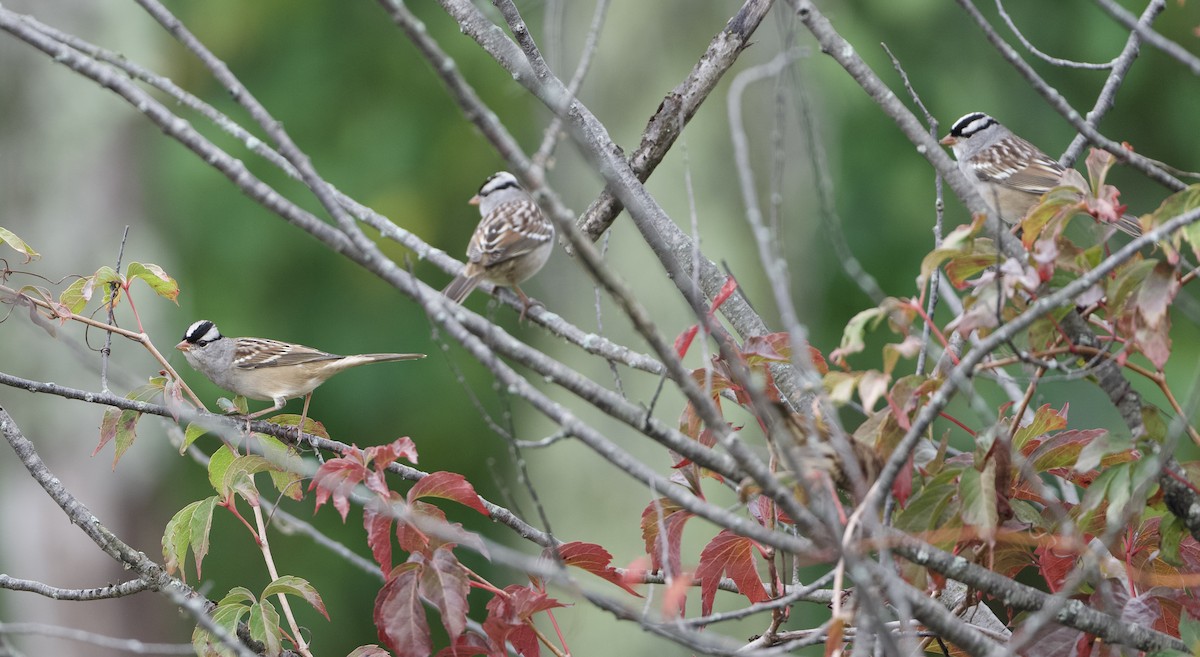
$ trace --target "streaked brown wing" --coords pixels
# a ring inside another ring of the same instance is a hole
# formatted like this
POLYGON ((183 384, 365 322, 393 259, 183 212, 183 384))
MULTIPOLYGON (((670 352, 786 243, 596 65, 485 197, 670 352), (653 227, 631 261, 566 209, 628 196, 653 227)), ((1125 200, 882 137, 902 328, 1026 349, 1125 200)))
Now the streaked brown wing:
POLYGON ((1037 195, 1043 194, 1059 184, 1064 170, 1056 161, 1050 158, 1026 140, 1013 136, 995 144, 978 154, 973 163, 976 176, 982 180, 990 180, 1019 191, 1037 195), (1022 166, 1014 166, 1014 162, 1021 162, 1022 166))
POLYGON ((467 251, 468 261, 487 267, 530 252, 553 238, 553 226, 546 220, 533 202, 525 199, 499 205, 479 226, 473 235, 467 251))
POLYGON ((309 347, 261 338, 241 338, 239 342, 234 362, 237 367, 248 370, 294 365, 312 362, 340 359, 341 356, 320 351, 309 347))

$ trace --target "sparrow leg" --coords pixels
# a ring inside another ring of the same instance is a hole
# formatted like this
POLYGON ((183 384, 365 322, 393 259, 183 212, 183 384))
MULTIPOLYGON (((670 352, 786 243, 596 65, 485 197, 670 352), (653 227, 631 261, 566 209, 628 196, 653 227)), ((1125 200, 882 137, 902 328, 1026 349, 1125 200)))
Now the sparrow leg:
POLYGON ((253 419, 268 413, 276 411, 282 408, 286 403, 286 398, 278 397, 273 400, 274 404, 272 407, 255 412, 245 416, 247 420, 253 419))
POLYGON ((539 301, 530 299, 517 285, 513 285, 512 288, 519 296, 523 303, 523 307, 519 317, 519 322, 523 322, 529 309, 535 306, 540 306, 545 307, 543 303, 539 301))
MULTIPOLYGON (((300 421, 297 427, 297 444, 299 445, 303 439, 309 405, 311 400, 312 392, 310 391, 305 397, 305 399, 300 421)), ((314 437, 309 441, 314 450, 318 462, 323 464, 324 462, 320 449, 314 437)))

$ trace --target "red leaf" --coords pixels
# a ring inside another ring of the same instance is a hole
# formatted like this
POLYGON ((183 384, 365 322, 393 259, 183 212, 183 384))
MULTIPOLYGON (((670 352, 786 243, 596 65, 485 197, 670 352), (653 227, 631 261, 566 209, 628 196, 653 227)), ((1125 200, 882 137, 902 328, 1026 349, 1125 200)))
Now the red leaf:
POLYGON ((1076 564, 1077 560, 1077 555, 1074 551, 1058 549, 1055 545, 1056 541, 1052 540, 1049 542, 1038 546, 1034 552, 1038 567, 1049 589, 1053 593, 1058 591, 1064 581, 1076 564))
POLYGON ((505 653, 501 650, 494 650, 487 639, 474 633, 461 635, 452 645, 442 649, 435 657, 473 657, 477 655, 495 655, 503 657, 505 653))
POLYGON ((612 555, 599 545, 582 542, 571 542, 558 547, 558 552, 565 565, 581 568, 613 583, 635 596, 642 597, 639 593, 626 584, 621 574, 611 566, 612 555))
POLYGON ((913 475, 915 468, 912 454, 910 454, 905 466, 903 467, 893 483, 892 490, 893 495, 902 509, 905 506, 909 497, 911 496, 913 488, 913 475))
POLYGON ((666 555, 670 573, 678 576, 681 572, 681 540, 685 522, 694 515, 667 498, 660 498, 649 503, 642 513, 641 520, 642 535, 647 553, 651 558, 653 569, 658 570, 663 569, 662 557, 666 555))
POLYGON ((352 446, 344 456, 329 460, 322 464, 312 479, 309 490, 317 490, 314 510, 318 509, 332 497, 334 505, 345 523, 349 508, 349 497, 356 485, 371 475, 371 471, 367 468, 367 463, 361 451, 352 446))
POLYGON ((709 312, 710 317, 714 315, 720 307, 736 290, 738 286, 736 281, 732 276, 728 276, 721 289, 715 297, 709 312))
MULTIPOLYGON (((435 542, 410 523, 402 522, 397 522, 396 531, 397 538, 401 549, 411 553, 420 552, 429 552, 443 542, 439 541, 435 542)), ((415 501, 409 505, 408 512, 413 515, 418 515, 439 522, 449 524, 443 511, 434 505, 419 501, 415 501)))
POLYGON ((685 613, 687 596, 694 580, 690 573, 681 573, 668 580, 668 585, 663 593, 662 610, 662 614, 665 618, 676 617, 683 617, 685 613))
POLYGON ((366 448, 367 459, 373 462, 377 471, 381 471, 399 458, 404 458, 415 465, 418 461, 416 446, 409 437, 402 437, 388 444, 366 448))
POLYGON ((466 572, 455 556, 450 546, 441 546, 435 551, 423 570, 421 577, 420 591, 438 609, 444 626, 450 638, 454 640, 463 634, 466 628, 467 613, 469 609, 467 598, 469 583, 466 572))
POLYGON ((392 553, 391 536, 392 516, 388 509, 384 508, 381 500, 373 499, 363 508, 363 523, 368 535, 368 544, 376 561, 380 565, 385 576, 392 568, 392 553))
POLYGON ((431 638, 423 606, 418 593, 420 577, 423 566, 418 563, 409 562, 397 567, 389 576, 388 580, 377 596, 373 617, 380 639, 399 657, 428 657, 432 650, 431 638))
POLYGON ((680 359, 684 358, 694 339, 699 330, 699 325, 693 325, 687 329, 676 338, 674 343, 674 347, 680 359))
POLYGON ((735 534, 729 530, 722 530, 702 551, 696 577, 701 583, 702 616, 711 613, 716 592, 723 575, 726 575, 736 583, 740 591, 752 603, 764 601, 769 597, 757 572, 754 556, 756 544, 749 539, 735 534))
POLYGON ((427 497, 432 497, 452 500, 476 510, 489 518, 490 514, 480 498, 471 485, 462 475, 455 473, 442 471, 429 474, 416 483, 408 492, 407 499, 411 502, 427 497))
POLYGON ((564 606, 542 592, 529 587, 512 585, 504 589, 505 595, 496 595, 487 604, 488 616, 484 623, 484 629, 491 641, 498 646, 503 646, 507 640, 523 657, 534 657, 539 655, 538 640, 530 625, 534 613, 564 606))

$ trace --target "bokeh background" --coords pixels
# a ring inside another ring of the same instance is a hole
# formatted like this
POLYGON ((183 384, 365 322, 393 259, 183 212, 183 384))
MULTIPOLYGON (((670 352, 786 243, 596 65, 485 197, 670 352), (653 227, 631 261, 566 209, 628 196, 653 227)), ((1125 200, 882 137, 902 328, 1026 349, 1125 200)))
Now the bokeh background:
MULTIPOLYGON (((0 32, 0 224, 28 240, 44 257, 26 266, 4 253, 15 273, 9 284, 63 288, 62 278, 114 264, 127 225, 124 260, 160 263, 182 286, 178 307, 134 288, 145 328, 165 352, 196 318, 213 319, 226 334, 274 337, 337 352, 424 351, 430 359, 354 370, 328 383, 315 395, 311 413, 342 441, 371 446, 409 435, 419 445, 422 469, 462 472, 488 498, 537 519, 505 442, 489 431, 473 400, 525 440, 551 435, 556 427, 495 387, 485 370, 455 347, 445 349, 416 305, 254 203, 124 102, 0 32)), ((434 245, 459 256, 479 216, 465 201, 503 163, 458 111, 424 61, 376 3, 321 0, 173 0, 167 4, 276 116, 328 181, 434 245)), ((772 172, 780 181, 780 219, 796 304, 817 348, 832 351, 847 320, 872 303, 843 272, 821 220, 799 108, 810 108, 826 156, 841 227, 852 250, 890 295, 911 296, 921 257, 931 249, 935 197, 932 171, 895 127, 832 60, 820 54, 781 4, 763 24, 733 75, 795 43, 805 54, 782 80, 753 85, 744 103, 763 202, 772 172), (782 134, 783 168, 772 170, 771 132, 782 134)), ((1002 60, 954 3, 925 0, 848 0, 823 7, 836 27, 900 96, 905 94, 880 42, 893 50, 943 128, 970 110, 985 110, 1053 154, 1062 151, 1074 133, 1002 60)), ((0 387, 0 399, 68 487, 115 531, 152 556, 160 555, 161 531, 175 510, 210 493, 203 470, 175 453, 162 422, 143 421, 138 443, 114 469, 110 448, 92 458, 102 408, 0 387)), ((581 98, 629 153, 662 97, 682 79, 740 3, 725 0, 613 0, 581 98)), ((695 221, 706 256, 728 266, 774 329, 780 327, 749 236, 735 176, 725 99, 732 73, 703 108, 647 186, 685 230, 695 221)), ((531 481, 559 538, 602 543, 622 565, 643 553, 637 519, 652 494, 569 440, 548 450, 525 452, 531 481)), ((5 451, 0 451, 0 572, 73 589, 121 581, 125 575, 69 524, 5 451)), ((201 66, 133 3, 116 0, 10 0, 3 3, 162 73, 248 126, 250 121, 201 66)), ((1188 170, 1197 168, 1199 90, 1196 79, 1152 48, 1145 48, 1100 130, 1152 157, 1188 170)), ((369 621, 377 581, 302 538, 277 534, 272 543, 282 571, 307 577, 323 595, 333 621, 300 610, 318 655, 339 655, 377 639, 369 621)), ((187 641, 190 626, 155 595, 82 605, 0 590, 0 622, 38 621, 150 641, 187 641)), ((0 372, 97 390, 100 335, 67 325, 53 339, 17 313, 0 324, 0 372)), ((472 84, 530 153, 551 118, 431 2, 411 3, 472 84)), ((1091 2, 1022 0, 1006 5, 1028 37, 1056 57, 1108 61, 1125 43, 1123 31, 1091 2)), ((687 310, 624 215, 612 230, 606 253, 670 337, 690 325, 687 310)), ((571 647, 579 654, 689 654, 580 604, 556 613, 571 647)), ((559 76, 570 77, 591 17, 593 2, 518 2, 559 76)), ((212 598, 238 584, 259 590, 268 579, 245 530, 223 514, 198 584, 212 598)), ((594 331, 598 320, 593 287, 577 264, 561 251, 525 290, 574 323, 594 331)), ((547 177, 571 207, 582 212, 602 185, 566 141, 547 177)), ((494 315, 508 330, 611 386, 609 368, 501 310, 494 315)), ((185 113, 195 126, 292 199, 321 214, 311 195, 202 119, 185 113)), ((1044 387, 1041 402, 1064 403, 1092 426, 1116 423, 1098 390, 1066 383, 1044 387)), ((1106 74, 1033 65, 1079 109, 1089 108, 1106 74)), ((1200 14, 1196 3, 1169 2, 1156 27, 1195 53, 1200 14)), ((153 362, 131 344, 116 343, 112 387, 122 393, 156 372, 153 362)), ((1134 213, 1153 209, 1165 192, 1129 170, 1112 175, 1134 213)), ((581 410, 617 443, 667 472, 669 457, 612 422, 581 410)), ((1174 382, 1186 387, 1196 355, 1196 326, 1185 319, 1176 324, 1174 382)), ((82 644, 22 636, 13 641, 28 654, 122 654, 82 644)), ((311 521, 367 555, 356 513, 344 528, 330 508, 311 521)), ((607 301, 599 302, 605 335, 642 350, 646 348, 607 301)), ((623 369, 620 380, 630 398, 648 403, 658 381, 623 369)), ((525 551, 533 548, 462 510, 450 509, 452 518, 525 551)), ((205 400, 222 394, 173 353, 172 361, 205 400)), ((499 585, 524 581, 518 573, 467 560, 499 585)), ((688 532, 691 563, 711 532, 697 520, 688 532)), ((436 287, 449 277, 413 258, 415 272, 436 287)), ((668 393, 656 406, 660 417, 674 419, 683 405, 668 393)), ((747 637, 761 630, 760 621, 718 631, 747 637)), ((965 220, 960 203, 946 200, 949 226, 965 220)), ((853 362, 860 369, 878 364, 871 349, 853 362)), ((717 607, 735 608, 745 602, 722 593, 717 607)), ((466 305, 485 310, 489 299, 477 292, 466 305)), ((412 258, 401 246, 383 242, 396 259, 412 258)), ((311 517, 311 503, 290 508, 311 517)))

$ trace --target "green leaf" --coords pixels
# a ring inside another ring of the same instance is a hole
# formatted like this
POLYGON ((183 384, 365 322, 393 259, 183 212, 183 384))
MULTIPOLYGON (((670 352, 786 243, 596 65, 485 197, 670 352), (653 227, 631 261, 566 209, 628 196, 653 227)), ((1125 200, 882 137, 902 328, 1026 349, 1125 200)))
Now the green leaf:
POLYGON ((260 495, 252 477, 258 473, 271 470, 273 466, 266 458, 256 455, 237 456, 227 467, 218 492, 225 499, 229 499, 235 492, 252 505, 257 506, 260 495))
POLYGON ((14 233, 7 229, 0 227, 0 242, 8 245, 25 256, 24 262, 27 263, 36 258, 41 258, 40 254, 34 250, 14 233))
POLYGON ((156 294, 177 303, 179 288, 177 282, 166 273, 160 266, 147 263, 131 262, 126 271, 126 280, 130 281, 137 280, 144 280, 156 294))
POLYGON ((228 445, 224 444, 210 457, 208 468, 208 474, 210 485, 220 494, 227 469, 235 457, 228 445))
POLYGON ((261 595, 265 599, 272 595, 281 594, 297 596, 305 600, 328 620, 329 616, 319 593, 307 580, 294 576, 283 576, 270 583, 263 591, 261 595))
POLYGON ((218 603, 219 606, 241 606, 255 603, 257 599, 250 590, 244 587, 238 586, 231 589, 218 603))
POLYGON ((1180 619, 1180 638, 1193 654, 1200 654, 1200 620, 1195 619, 1185 608, 1180 619))
POLYGON ((210 497, 203 500, 194 502, 186 506, 174 515, 167 525, 162 540, 164 562, 168 572, 172 574, 178 572, 180 579, 186 581, 186 571, 183 565, 183 560, 189 548, 194 552, 198 578, 200 575, 201 563, 209 548, 209 536, 213 511, 217 501, 217 497, 210 497))
POLYGON ((302 500, 304 491, 303 482, 304 461, 294 447, 286 444, 274 437, 266 434, 254 434, 260 441, 263 455, 272 465, 269 471, 269 475, 276 490, 294 500, 302 500))
POLYGON ((983 539, 989 540, 993 537, 999 522, 996 500, 995 475, 995 461, 989 459, 982 473, 970 467, 964 470, 961 477, 959 494, 962 501, 962 519, 965 524, 976 528, 983 539))
POLYGON ((1159 542, 1160 558, 1168 564, 1177 568, 1185 565, 1180 552, 1180 546, 1184 538, 1189 535, 1183 520, 1173 515, 1166 515, 1161 522, 1159 529, 1159 542))
POLYGON ((198 439, 202 436, 207 433, 207 429, 195 423, 189 423, 185 431, 185 435, 179 450, 181 454, 185 453, 188 448, 198 439))
POLYGON ((278 613, 270 602, 265 599, 250 606, 247 624, 252 638, 264 644, 264 654, 268 657, 276 657, 282 653, 282 630, 280 626, 280 618, 278 613))
POLYGON ((65 306, 73 313, 78 314, 85 308, 91 294, 85 296, 84 289, 90 279, 80 278, 76 280, 61 293, 58 301, 65 306))

